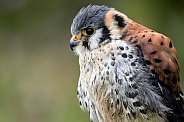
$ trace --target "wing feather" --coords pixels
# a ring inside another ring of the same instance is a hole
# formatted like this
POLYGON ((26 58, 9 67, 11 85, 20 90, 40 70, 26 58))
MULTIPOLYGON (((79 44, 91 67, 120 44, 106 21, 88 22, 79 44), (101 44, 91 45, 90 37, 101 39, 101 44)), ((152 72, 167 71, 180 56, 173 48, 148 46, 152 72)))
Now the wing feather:
POLYGON ((178 60, 176 51, 170 39, 162 34, 158 33, 139 24, 132 21, 128 29, 127 28, 128 31, 126 32, 127 36, 125 36, 125 41, 131 44, 140 48, 143 53, 147 65, 150 69, 153 75, 157 74, 158 76, 159 74, 159 80, 160 80, 163 87, 167 87, 175 96, 179 95, 180 93, 182 94, 181 88, 180 88, 179 84, 180 80, 179 75, 180 70, 178 60))

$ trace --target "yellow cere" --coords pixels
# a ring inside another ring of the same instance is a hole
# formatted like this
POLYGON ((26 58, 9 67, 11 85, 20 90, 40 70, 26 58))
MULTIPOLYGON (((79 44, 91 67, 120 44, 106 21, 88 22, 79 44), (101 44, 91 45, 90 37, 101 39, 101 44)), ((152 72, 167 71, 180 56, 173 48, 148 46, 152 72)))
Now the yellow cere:
POLYGON ((79 40, 78 36, 74 35, 73 38, 74 42, 75 41, 79 40))

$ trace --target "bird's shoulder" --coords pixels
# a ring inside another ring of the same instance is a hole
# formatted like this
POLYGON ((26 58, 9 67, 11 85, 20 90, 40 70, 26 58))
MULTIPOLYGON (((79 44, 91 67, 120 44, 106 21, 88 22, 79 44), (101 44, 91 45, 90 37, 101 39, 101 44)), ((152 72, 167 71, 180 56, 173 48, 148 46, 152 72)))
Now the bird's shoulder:
POLYGON ((170 39, 164 35, 156 32, 148 28, 137 23, 132 21, 127 30, 126 35, 124 39, 125 41, 133 46, 139 47, 143 54, 145 62, 150 69, 153 75, 157 74, 159 76, 160 84, 164 87, 168 88, 174 95, 179 95, 179 93, 182 93, 181 89, 179 85, 180 80, 179 76, 179 72, 180 70, 176 51, 170 39))

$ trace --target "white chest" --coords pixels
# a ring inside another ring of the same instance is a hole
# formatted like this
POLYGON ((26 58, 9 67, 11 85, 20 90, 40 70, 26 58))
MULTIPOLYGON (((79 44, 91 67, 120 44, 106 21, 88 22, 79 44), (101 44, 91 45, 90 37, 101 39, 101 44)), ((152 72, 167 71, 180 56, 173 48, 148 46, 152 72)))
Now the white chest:
POLYGON ((125 121, 130 122, 134 121, 141 122, 149 122, 153 120, 153 118, 160 121, 165 121, 158 115, 157 111, 164 116, 164 112, 167 108, 163 105, 161 97, 157 95, 155 91, 155 87, 151 87, 151 82, 155 81, 148 81, 151 76, 147 67, 143 64, 142 55, 136 50, 132 47, 128 45, 124 42, 120 40, 115 41, 110 43, 92 51, 87 52, 82 56, 79 57, 80 70, 80 74, 78 86, 78 96, 80 103, 82 109, 86 109, 90 112, 90 116, 91 120, 95 120, 105 122, 111 122, 109 121, 117 122, 121 122, 125 121), (155 112, 151 112, 152 109, 155 112))

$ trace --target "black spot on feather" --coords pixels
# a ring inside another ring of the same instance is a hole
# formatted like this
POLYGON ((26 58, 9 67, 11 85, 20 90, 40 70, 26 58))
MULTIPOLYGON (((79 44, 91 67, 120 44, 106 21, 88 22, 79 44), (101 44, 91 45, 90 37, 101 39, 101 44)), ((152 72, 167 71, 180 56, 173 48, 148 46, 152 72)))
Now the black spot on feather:
POLYGON ((120 51, 121 50, 124 50, 124 47, 123 46, 119 46, 120 51))
POLYGON ((147 65, 151 65, 151 62, 149 60, 145 60, 147 65))
POLYGON ((153 60, 157 63, 160 63, 162 60, 156 58, 153 60))
POLYGON ((152 69, 151 72, 152 74, 156 74, 155 70, 152 69))
POLYGON ((118 26, 121 28, 124 28, 126 24, 124 22, 124 18, 116 14, 117 15, 114 15, 115 22, 116 20, 118 22, 118 26))
POLYGON ((170 70, 166 69, 163 70, 165 74, 170 74, 172 72, 170 70))
POLYGON ((174 47, 173 46, 171 41, 170 40, 169 47, 170 48, 174 47))
POLYGON ((163 42, 161 42, 160 45, 163 45, 163 42))
POLYGON ((138 101, 134 102, 133 103, 134 107, 141 107, 141 103, 138 101))
POLYGON ((152 42, 152 41, 151 37, 148 41, 148 42, 152 42))
POLYGON ((106 26, 101 27, 103 28, 102 31, 102 37, 100 38, 100 42, 98 43, 100 43, 106 40, 111 40, 110 33, 110 32, 106 26))
POLYGON ((133 98, 134 99, 138 94, 138 92, 136 91, 132 92, 126 92, 125 95, 129 98, 133 98))
POLYGON ((173 84, 176 84, 177 83, 177 79, 175 78, 172 79, 173 84))
POLYGON ((127 55, 128 54, 124 53, 120 55, 124 58, 127 58, 127 55))
POLYGON ((154 51, 149 54, 156 54, 157 51, 154 51))

